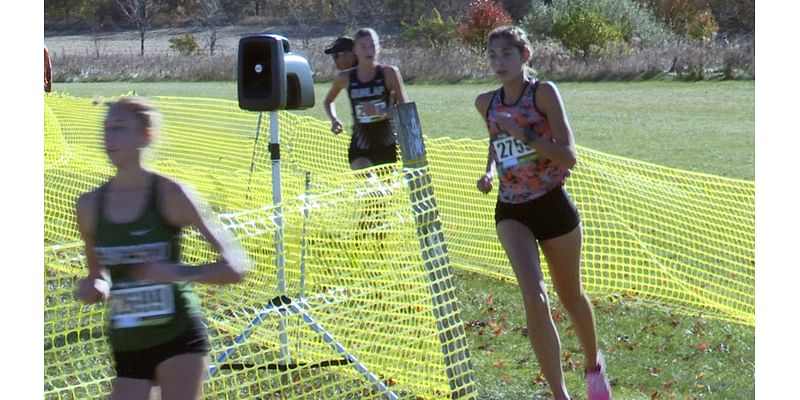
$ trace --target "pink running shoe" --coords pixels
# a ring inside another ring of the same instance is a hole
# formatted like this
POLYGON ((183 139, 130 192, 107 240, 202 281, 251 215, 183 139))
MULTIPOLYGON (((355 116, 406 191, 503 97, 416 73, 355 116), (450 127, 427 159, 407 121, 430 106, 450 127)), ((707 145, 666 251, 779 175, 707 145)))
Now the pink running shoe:
POLYGON ((588 400, 612 400, 610 384, 606 376, 606 367, 604 357, 602 353, 598 351, 597 356, 597 363, 598 365, 596 371, 586 372, 587 386, 587 394, 588 400))

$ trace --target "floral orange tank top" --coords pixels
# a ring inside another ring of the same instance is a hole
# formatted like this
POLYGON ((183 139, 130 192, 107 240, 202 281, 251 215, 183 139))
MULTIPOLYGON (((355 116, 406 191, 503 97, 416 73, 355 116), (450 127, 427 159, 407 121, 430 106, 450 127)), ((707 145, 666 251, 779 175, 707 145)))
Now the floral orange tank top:
POLYGON ((506 105, 503 101, 504 93, 502 88, 495 91, 487 111, 487 124, 490 137, 490 150, 496 162, 497 176, 500 180, 499 201, 507 203, 521 203, 535 199, 563 184, 570 173, 568 169, 557 165, 550 160, 539 156, 533 149, 515 139, 508 133, 500 129, 496 121, 497 112, 506 112, 511 114, 519 126, 529 129, 537 137, 552 141, 551 127, 545 116, 538 112, 534 96, 540 81, 534 83, 528 82, 519 99, 513 105, 506 105))

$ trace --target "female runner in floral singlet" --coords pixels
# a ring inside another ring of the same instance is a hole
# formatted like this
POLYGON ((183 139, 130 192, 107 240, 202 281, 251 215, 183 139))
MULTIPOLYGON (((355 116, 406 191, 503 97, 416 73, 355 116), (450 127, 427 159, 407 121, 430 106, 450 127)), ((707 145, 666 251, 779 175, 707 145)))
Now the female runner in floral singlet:
POLYGON ((539 263, 539 246, 547 259, 554 286, 573 323, 584 352, 589 400, 605 400, 611 397, 602 354, 598 352, 593 308, 580 283, 580 258, 582 235, 579 213, 563 186, 577 160, 575 144, 559 93, 552 83, 532 80, 525 69, 532 53, 526 33, 518 27, 500 27, 490 33, 488 51, 491 66, 503 84, 500 89, 479 95, 474 104, 487 124, 490 142, 486 173, 477 182, 478 189, 486 194, 490 191, 496 177, 500 186, 495 212, 496 231, 515 272, 522 293, 530 340, 543 374, 557 400, 569 399, 561 367, 561 351, 560 340, 550 312, 549 302, 539 263))

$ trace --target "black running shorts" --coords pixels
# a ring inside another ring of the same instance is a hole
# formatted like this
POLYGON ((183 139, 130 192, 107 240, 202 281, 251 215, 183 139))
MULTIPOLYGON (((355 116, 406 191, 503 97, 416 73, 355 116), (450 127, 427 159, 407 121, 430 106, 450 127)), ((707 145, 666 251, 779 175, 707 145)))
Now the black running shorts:
POLYGON ((580 224, 580 216, 575 205, 562 185, 535 199, 517 204, 497 201, 495 211, 495 220, 496 224, 505 219, 512 219, 518 221, 530 229, 537 241, 543 241, 561 236, 570 232, 580 224))
POLYGON ((359 149, 352 140, 348 152, 348 159, 351 164, 356 158, 366 158, 370 160, 373 166, 374 165, 393 163, 397 162, 397 144, 395 143, 387 146, 365 149, 359 149))
POLYGON ((155 370, 161 362, 178 355, 192 353, 201 353, 206 354, 210 351, 206 328, 200 318, 193 317, 189 328, 179 336, 165 343, 148 348, 130 351, 113 351, 117 377, 122 378, 149 380, 155 380, 155 370))

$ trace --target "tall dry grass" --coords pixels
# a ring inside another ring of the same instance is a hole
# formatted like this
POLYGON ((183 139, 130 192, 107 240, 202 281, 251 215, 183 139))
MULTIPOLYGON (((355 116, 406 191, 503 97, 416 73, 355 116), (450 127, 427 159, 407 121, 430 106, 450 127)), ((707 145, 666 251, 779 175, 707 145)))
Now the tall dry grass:
MULTIPOLYGON (((729 43, 695 44, 682 44, 661 48, 637 50, 619 49, 602 58, 584 58, 570 53, 554 41, 534 42, 533 65, 541 78, 566 81, 628 80, 670 77, 686 80, 727 79, 755 79, 755 47, 753 37, 737 38, 729 43)), ((149 50, 143 57, 132 51, 119 51, 111 50, 74 52, 60 51, 53 54, 54 82, 126 81, 215 81, 236 79, 236 49, 229 46, 219 51, 212 57, 206 54, 183 56, 171 50, 149 50)), ((486 58, 457 45, 432 49, 405 45, 397 41, 391 41, 381 54, 382 61, 399 67, 407 82, 453 83, 457 82, 489 80, 493 78, 486 58)), ((301 45, 293 49, 308 58, 317 82, 331 81, 336 72, 330 57, 322 53, 329 41, 315 39, 305 49, 301 45)))

